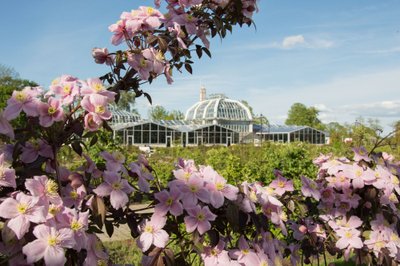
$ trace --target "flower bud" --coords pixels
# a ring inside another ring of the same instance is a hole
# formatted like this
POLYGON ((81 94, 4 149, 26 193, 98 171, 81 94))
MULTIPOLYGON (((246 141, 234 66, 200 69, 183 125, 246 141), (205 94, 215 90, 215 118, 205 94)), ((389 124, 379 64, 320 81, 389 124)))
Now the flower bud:
POLYGON ((71 183, 72 188, 76 189, 82 185, 83 183, 83 179, 82 175, 81 175, 77 173, 73 173, 68 176, 68 179, 71 183))

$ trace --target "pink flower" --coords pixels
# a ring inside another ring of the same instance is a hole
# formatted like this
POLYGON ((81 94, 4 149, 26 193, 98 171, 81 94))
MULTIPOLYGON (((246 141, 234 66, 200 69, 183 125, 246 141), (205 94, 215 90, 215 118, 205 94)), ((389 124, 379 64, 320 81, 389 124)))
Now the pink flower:
POLYGON ((183 198, 182 196, 182 201, 185 208, 191 208, 189 207, 194 206, 198 203, 198 199, 199 200, 205 203, 209 203, 210 201, 210 194, 208 190, 204 187, 204 180, 200 177, 196 175, 193 175, 189 177, 189 178, 186 185, 180 187, 181 192, 184 193, 183 198))
POLYGON ((38 116, 38 106, 39 100, 36 98, 39 94, 39 88, 26 87, 21 91, 13 91, 11 98, 7 102, 8 105, 5 109, 3 114, 6 119, 9 120, 15 119, 23 110, 28 116, 38 116))
POLYGON ((320 200, 321 195, 319 189, 318 184, 314 181, 304 176, 301 176, 302 185, 301 190, 304 196, 308 197, 312 197, 317 200, 320 200))
POLYGON ((355 148, 351 149, 353 150, 355 154, 354 155, 354 161, 359 162, 362 160, 364 160, 366 162, 370 162, 371 160, 371 158, 369 158, 367 150, 363 147, 359 147, 361 148, 355 148))
POLYGON ((67 215, 69 219, 68 220, 69 228, 72 230, 74 239, 76 243, 74 247, 77 251, 79 251, 83 248, 85 248, 85 245, 87 240, 87 236, 86 231, 88 228, 88 223, 89 209, 85 212, 79 212, 75 209, 71 209, 68 213, 67 215))
POLYGON ((177 216, 181 215, 183 213, 183 209, 182 205, 179 200, 181 199, 181 195, 179 190, 175 187, 171 187, 170 191, 164 190, 155 194, 155 198, 160 202, 155 206, 155 213, 159 214, 161 216, 167 215, 168 210, 172 215, 177 216))
POLYGON ((230 257, 237 260, 240 263, 244 265, 257 265, 257 254, 250 247, 248 243, 245 239, 243 235, 239 238, 238 245, 239 249, 234 249, 230 251, 229 252, 230 257))
POLYGON ((100 152, 100 156, 103 157, 106 161, 106 167, 108 171, 112 171, 116 172, 120 171, 123 167, 123 163, 125 162, 125 157, 121 152, 115 151, 111 154, 106 151, 102 151, 104 152, 100 152))
POLYGON ((4 134, 5 135, 12 139, 14 139, 15 135, 14 136, 14 131, 11 125, 7 119, 5 118, 4 113, 3 111, 0 111, 0 134, 4 134))
POLYGON ((93 113, 89 113, 85 115, 84 119, 84 123, 85 129, 89 130, 90 131, 97 131, 100 127, 102 125, 103 121, 95 118, 96 115, 93 113))
POLYGON ((336 247, 340 249, 344 249, 348 247, 351 248, 355 248, 360 249, 363 247, 363 243, 360 237, 361 232, 360 231, 353 228, 352 228, 348 230, 340 230, 340 229, 335 233, 340 237, 336 244, 336 247))
POLYGON ((125 34, 127 34, 129 38, 130 37, 126 31, 125 22, 125 20, 119 20, 118 22, 109 26, 108 28, 110 31, 110 32, 114 33, 112 37, 111 41, 113 45, 119 45, 125 38, 125 34))
POLYGON ((210 194, 210 202, 213 207, 218 208, 222 206, 224 202, 224 197, 232 201, 236 200, 239 190, 238 188, 228 184, 226 180, 210 167, 205 167, 202 171, 203 176, 206 181, 206 187, 210 194))
POLYGON ((97 124, 101 124, 103 120, 109 120, 112 116, 111 112, 107 109, 108 102, 108 98, 102 95, 98 94, 90 94, 90 96, 86 96, 82 99, 81 104, 82 108, 93 115, 93 119, 97 124))
POLYGON ((153 63, 152 61, 147 59, 142 53, 138 54, 134 54, 130 53, 128 56, 128 63, 131 67, 137 71, 140 78, 140 79, 144 80, 148 80, 150 76, 150 72, 152 71, 153 67, 153 63))
POLYGON ((228 251, 225 250, 225 242, 221 240, 220 240, 218 244, 214 247, 212 247, 208 246, 204 248, 204 252, 201 255, 201 259, 202 257, 205 266, 222 265, 231 265, 231 261, 228 254, 228 251))
POLYGON ((15 199, 9 197, 0 204, 0 216, 7 219, 11 219, 8 222, 8 227, 14 231, 18 239, 21 239, 28 231, 30 226, 30 222, 37 223, 46 222, 45 215, 45 208, 42 206, 38 206, 38 198, 26 195, 21 192, 17 194, 15 199))
POLYGON ((108 258, 108 254, 105 251, 103 246, 101 242, 96 235, 92 234, 88 234, 86 249, 87 251, 87 255, 84 262, 84 266, 101 265, 107 265, 108 258))
POLYGON ((4 153, 0 154, 0 186, 5 187, 9 187, 16 188, 16 179, 15 170, 8 167, 7 166, 4 159, 4 153))
MULTIPOLYGON (((105 88, 102 81, 98 78, 89 78, 86 82, 82 82, 83 84, 81 90, 81 94, 84 96, 88 96, 92 97, 94 95, 98 95, 102 96, 106 98, 108 103, 113 102, 116 94, 115 92, 109 91, 105 88)), ((93 98, 92 103, 97 103, 100 101, 93 98)), ((107 106, 103 103, 99 105, 105 106, 107 106)), ((90 111, 86 109, 87 111, 92 112, 90 111)))
POLYGON ((275 191, 274 192, 280 196, 281 196, 287 191, 292 191, 294 190, 293 183, 291 180, 288 180, 282 176, 279 176, 277 179, 273 180, 269 186, 270 187, 275 189, 275 191))
POLYGON ((59 97, 61 102, 65 105, 69 105, 73 103, 76 97, 79 96, 80 92, 80 84, 78 83, 78 79, 67 75, 64 75, 59 78, 55 79, 50 87, 50 91, 52 91, 55 95, 59 97))
POLYGON ((60 100, 51 97, 48 99, 48 103, 40 103, 39 108, 39 122, 41 126, 46 127, 50 127, 54 122, 63 121, 64 117, 64 114, 60 100))
POLYGON ((35 162, 39 155, 40 156, 47 158, 53 159, 54 157, 52 147, 45 142, 44 140, 40 139, 39 140, 39 141, 26 142, 24 147, 22 148, 22 152, 20 156, 21 161, 25 163, 30 163, 35 162))
POLYGON ((59 189, 58 185, 54 180, 50 179, 49 180, 47 176, 41 175, 43 176, 36 176, 35 175, 33 179, 26 179, 25 183, 25 187, 30 191, 31 195, 38 197, 48 206, 49 202, 57 205, 61 204, 62 201, 58 193, 58 189, 59 189))
POLYGON ((92 51, 92 55, 95 60, 96 63, 98 64, 102 64, 106 63, 108 65, 112 65, 115 56, 109 54, 108 49, 106 48, 93 48, 92 51))
POLYGON ((31 264, 38 261, 43 258, 46 265, 55 265, 53 266, 64 265, 66 262, 65 253, 64 248, 73 248, 75 244, 75 241, 73 237, 73 233, 71 229, 65 228, 58 230, 54 227, 47 226, 47 225, 42 224, 35 227, 33 231, 34 235, 37 239, 29 243, 23 247, 22 251, 27 257, 27 262, 31 264))
POLYGON ((137 243, 143 252, 147 251, 153 243, 157 247, 161 248, 165 247, 169 239, 169 235, 167 234, 165 230, 162 230, 166 222, 166 217, 159 216, 157 215, 153 215, 150 221, 148 219, 141 228, 142 232, 140 236, 137 240, 137 243))
POLYGON ((63 201, 65 206, 70 207, 74 206, 79 209, 81 205, 83 200, 87 193, 86 194, 86 189, 84 185, 83 184, 77 188, 75 190, 69 183, 67 186, 62 189, 63 195, 63 201))
POLYGON ((121 178, 119 174, 112 172, 104 171, 104 182, 97 187, 97 188, 93 190, 96 194, 102 197, 110 196, 110 201, 112 206, 116 209, 122 208, 127 204, 129 200, 128 195, 134 191, 134 190, 129 184, 127 180, 121 178))
POLYGON ((134 176, 136 175, 138 179, 138 185, 140 190, 147 193, 148 192, 150 191, 150 187, 148 181, 149 180, 153 180, 154 178, 150 172, 147 172, 145 168, 142 168, 142 165, 138 162, 133 162, 129 165, 130 171, 133 175, 134 176))
POLYGON ((195 207, 187 210, 189 216, 184 217, 184 221, 186 226, 186 231, 190 233, 196 230, 200 233, 200 235, 204 234, 206 232, 211 229, 211 225, 209 221, 213 221, 215 220, 217 216, 210 211, 208 207, 208 206, 201 207, 199 206, 195 206, 195 207))

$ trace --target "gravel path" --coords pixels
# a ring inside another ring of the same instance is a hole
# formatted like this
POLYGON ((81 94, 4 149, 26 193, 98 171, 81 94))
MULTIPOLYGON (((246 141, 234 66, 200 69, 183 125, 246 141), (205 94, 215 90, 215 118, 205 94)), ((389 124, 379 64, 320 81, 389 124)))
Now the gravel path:
MULTIPOLYGON (((130 230, 127 224, 123 224, 118 227, 114 227, 114 232, 111 238, 110 238, 106 232, 105 228, 103 226, 103 232, 105 232, 101 234, 97 234, 97 235, 102 242, 111 241, 120 241, 125 240, 132 239, 132 237, 130 233, 130 230)), ((138 204, 136 205, 132 205, 129 207, 133 210, 135 210, 142 209, 148 206, 147 204, 138 204)), ((143 211, 139 211, 136 213, 154 213, 154 208, 143 211)))

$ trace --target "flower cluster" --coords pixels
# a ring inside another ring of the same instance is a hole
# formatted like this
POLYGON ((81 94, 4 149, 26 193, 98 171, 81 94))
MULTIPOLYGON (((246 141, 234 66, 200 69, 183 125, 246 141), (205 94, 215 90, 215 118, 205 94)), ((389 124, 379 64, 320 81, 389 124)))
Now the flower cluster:
MULTIPOLYGON (((110 73, 116 81, 124 80, 116 87, 123 86, 127 83, 127 78, 120 78, 120 72, 128 67, 127 76, 132 82, 131 87, 138 79, 150 81, 162 74, 166 75, 167 82, 172 83, 172 71, 174 67, 179 70, 184 63, 186 69, 191 73, 190 46, 196 45, 196 52, 200 58, 203 52, 209 54, 209 36, 214 37, 217 33, 223 38, 227 32, 232 30, 231 26, 237 24, 250 24, 253 13, 257 11, 257 0, 234 0, 230 1, 224 0, 213 1, 193 0, 166 1, 166 14, 159 12, 160 2, 159 0, 154 3, 157 8, 142 6, 129 12, 123 12, 117 22, 108 27, 112 33, 111 44, 118 45, 125 43, 129 46, 127 50, 110 53, 107 48, 94 48, 92 54, 96 63, 111 65, 114 69, 114 73, 110 73), (202 44, 195 44, 196 39, 201 40, 202 44)), ((137 88, 133 87, 137 94, 137 88)))

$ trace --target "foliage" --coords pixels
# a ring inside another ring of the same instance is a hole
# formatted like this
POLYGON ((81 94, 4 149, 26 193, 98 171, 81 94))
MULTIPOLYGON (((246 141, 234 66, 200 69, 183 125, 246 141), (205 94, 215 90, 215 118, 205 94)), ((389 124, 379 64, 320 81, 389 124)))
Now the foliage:
POLYGON ((318 115, 319 111, 314 107, 306 107, 304 104, 300 103, 294 103, 288 112, 288 116, 285 122, 286 125, 293 125, 308 126, 316 128, 320 128, 321 126, 321 122, 318 118, 318 115))
MULTIPOLYGON (((140 85, 164 74, 168 82, 172 83, 171 70, 184 68, 192 73, 191 51, 195 51, 199 59, 204 53, 211 57, 208 38, 218 35, 222 38, 236 25, 252 25, 251 15, 256 11, 256 2, 252 0, 237 0, 219 3, 195 0, 183 3, 167 1, 168 12, 165 16, 155 9, 141 6, 138 10, 121 13, 121 20, 108 27, 114 35, 112 41, 114 45, 127 43, 127 49, 109 53, 106 48, 93 48, 93 56, 96 62, 110 65, 112 71, 101 77, 83 80, 67 75, 56 78, 46 91, 39 87, 24 87, 21 91, 14 90, 0 116, 0 132, 8 142, 2 149, 0 155, 1 181, 0 196, 3 200, 0 205, 2 263, 13 265, 25 264, 70 265, 107 265, 109 257, 94 233, 102 233, 103 226, 108 235, 113 235, 114 226, 128 223, 133 237, 138 237, 149 216, 130 209, 133 202, 154 202, 155 193, 161 191, 161 184, 147 160, 141 155, 134 161, 126 161, 124 155, 116 150, 109 152, 102 148, 113 148, 113 143, 105 144, 109 136, 100 130, 110 130, 108 123, 112 116, 108 106, 120 99, 123 92, 133 91, 136 97, 145 96, 151 102, 151 96, 140 89, 140 85), (68 161, 72 150, 80 157, 80 161, 68 161), (22 117, 19 124, 13 123, 22 117), (107 81, 110 86, 104 86, 107 81)), ((154 250, 159 259, 148 264, 161 264, 164 255, 171 259, 175 256, 170 249, 154 250)), ((13 77, 5 82, 20 82, 13 77)), ((154 1, 158 6, 161 1, 154 1)))
POLYGON ((177 110, 167 111, 163 106, 157 105, 153 107, 152 107, 149 112, 149 118, 153 120, 181 120, 184 118, 184 114, 181 111, 177 110))

